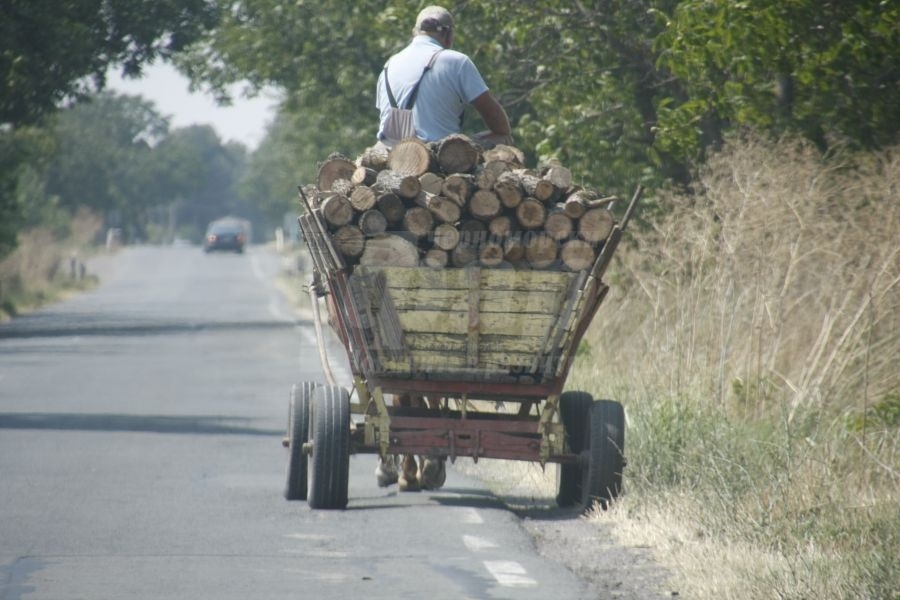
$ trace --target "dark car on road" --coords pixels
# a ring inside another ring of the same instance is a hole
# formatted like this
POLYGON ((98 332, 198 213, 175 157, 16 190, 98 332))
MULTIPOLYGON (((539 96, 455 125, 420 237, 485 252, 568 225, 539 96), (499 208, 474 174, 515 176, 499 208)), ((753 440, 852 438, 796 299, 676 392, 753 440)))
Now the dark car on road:
POLYGON ((208 252, 220 250, 231 251, 242 253, 247 239, 247 229, 243 222, 236 220, 219 220, 210 224, 207 230, 204 243, 204 251, 208 252))

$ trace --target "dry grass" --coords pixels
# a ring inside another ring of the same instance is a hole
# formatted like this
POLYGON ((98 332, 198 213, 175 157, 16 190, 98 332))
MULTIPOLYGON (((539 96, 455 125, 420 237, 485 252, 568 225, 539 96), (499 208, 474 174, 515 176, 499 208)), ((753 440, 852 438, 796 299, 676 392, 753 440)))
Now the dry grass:
POLYGON ((58 297, 68 289, 89 285, 90 281, 71 281, 69 261, 73 254, 82 255, 89 247, 103 223, 99 217, 81 210, 70 222, 67 235, 63 239, 51 229, 42 227, 24 231, 19 234, 17 248, 0 262, 0 319, 35 308, 58 297))
POLYGON ((570 376, 569 385, 623 401, 628 415, 626 497, 613 509, 596 517, 617 522, 622 542, 654 546, 686 595, 699 598, 896 598, 900 576, 900 464, 897 457, 900 419, 900 235, 900 157, 890 151, 878 157, 820 159, 813 150, 793 141, 773 144, 752 140, 734 144, 710 163, 694 195, 664 198, 673 210, 649 231, 631 233, 614 267, 613 292, 587 335, 587 353, 570 376))

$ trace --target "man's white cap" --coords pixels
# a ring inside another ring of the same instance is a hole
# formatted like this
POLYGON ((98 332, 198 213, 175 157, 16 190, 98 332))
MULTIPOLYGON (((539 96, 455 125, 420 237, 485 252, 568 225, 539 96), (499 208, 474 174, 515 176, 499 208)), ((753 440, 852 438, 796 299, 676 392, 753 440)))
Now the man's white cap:
POLYGON ((445 8, 438 6, 428 6, 420 11, 417 17, 414 29, 414 33, 423 33, 442 32, 453 27, 453 18, 450 12, 445 8))

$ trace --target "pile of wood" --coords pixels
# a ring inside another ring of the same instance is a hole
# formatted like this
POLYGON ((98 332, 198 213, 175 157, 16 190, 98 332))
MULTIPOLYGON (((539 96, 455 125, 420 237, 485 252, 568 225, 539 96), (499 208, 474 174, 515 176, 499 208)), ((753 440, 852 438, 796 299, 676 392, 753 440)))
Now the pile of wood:
POLYGON ((474 263, 486 267, 581 270, 590 268, 616 222, 608 206, 616 199, 573 185, 571 171, 555 161, 538 170, 525 169, 523 152, 506 145, 484 151, 466 136, 454 135, 429 145, 413 138, 399 142, 390 152, 378 146, 370 148, 355 161, 333 154, 318 168, 316 189, 306 195, 313 210, 318 211, 328 228, 332 243, 350 268, 356 264, 402 266, 465 267, 474 263))

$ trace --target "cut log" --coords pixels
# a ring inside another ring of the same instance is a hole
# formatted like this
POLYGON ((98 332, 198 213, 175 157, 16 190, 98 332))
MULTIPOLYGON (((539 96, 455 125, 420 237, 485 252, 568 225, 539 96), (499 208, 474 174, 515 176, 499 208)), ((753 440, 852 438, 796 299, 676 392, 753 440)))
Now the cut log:
POLYGON ((358 218, 358 225, 365 235, 370 236, 381 234, 386 231, 388 223, 386 218, 380 210, 370 209, 360 214, 358 218))
POLYGON ((385 192, 391 192, 402 198, 411 199, 415 198, 422 189, 417 176, 406 175, 390 170, 384 170, 378 173, 376 180, 375 187, 385 192))
POLYGON ((355 186, 349 179, 336 179, 331 186, 331 191, 344 196, 349 197, 351 194, 355 186))
POLYGON ((488 234, 487 227, 485 223, 481 221, 473 219, 469 219, 460 223, 459 227, 461 244, 472 244, 477 246, 486 241, 488 234))
POLYGON ((406 176, 419 177, 428 171, 432 160, 432 155, 426 144, 415 138, 407 138, 396 143, 389 153, 388 164, 389 169, 406 176))
POLYGON ((525 197, 521 182, 517 174, 510 171, 499 175, 497 181, 494 186, 494 190, 497 194, 504 206, 508 208, 514 208, 518 206, 525 197))
POLYGON ((528 230, 540 228, 545 223, 547 211, 545 204, 533 198, 526 198, 515 208, 516 217, 519 224, 522 228, 528 230))
POLYGON ((428 250, 423 258, 423 264, 428 267, 433 268, 445 268, 449 263, 450 257, 447 251, 437 248, 433 248, 428 250))
POLYGON ((472 176, 461 174, 454 174, 445 178, 442 187, 441 195, 450 199, 457 203, 461 207, 465 207, 473 192, 474 182, 472 176))
POLYGON ((378 197, 376 204, 379 210, 385 217, 389 224, 402 222, 404 216, 406 211, 406 207, 402 199, 394 193, 385 193, 378 197))
POLYGON ((436 153, 437 162, 441 170, 446 174, 471 173, 479 162, 481 155, 480 147, 467 136, 459 134, 455 134, 446 137, 439 142, 436 153))
POLYGON ((338 194, 333 194, 323 201, 321 207, 322 214, 327 223, 333 228, 339 228, 352 222, 354 215, 353 207, 345 196, 338 194))
POLYGON ((506 161, 494 160, 477 167, 474 176, 474 181, 477 188, 484 190, 492 190, 501 174, 511 171, 511 167, 506 161))
POLYGON ((462 210, 455 202, 444 197, 427 193, 423 191, 415 199, 416 204, 430 211, 433 216, 440 222, 445 223, 456 223, 460 218, 462 210))
POLYGON ((614 225, 615 220, 611 212, 604 208, 594 208, 587 211, 578 222, 578 234, 580 238, 592 244, 597 244, 605 240, 609 235, 614 225))
POLYGON ((541 178, 537 175, 527 171, 523 170, 518 172, 520 180, 526 195, 545 203, 549 202, 555 198, 559 192, 550 181, 541 178))
POLYGON ((359 260, 359 264, 365 266, 386 266, 409 267, 417 266, 419 261, 418 249, 415 244, 400 236, 391 234, 382 234, 366 240, 365 248, 359 260))
POLYGON ((466 243, 459 243, 450 253, 450 262, 453 266, 463 268, 475 262, 479 259, 478 247, 474 244, 466 243))
POLYGON ((351 204, 356 211, 363 212, 370 210, 375 206, 377 198, 374 190, 365 185, 359 185, 354 189, 349 198, 351 204))
POLYGON ((574 231, 574 222, 564 211, 560 204, 550 210, 545 222, 544 227, 545 231, 556 241, 561 241, 571 237, 574 231))
POLYGON ((320 191, 331 191, 333 183, 339 179, 350 179, 356 169, 357 165, 345 157, 338 155, 332 155, 324 162, 319 167, 317 171, 317 186, 320 191))
POLYGON ((346 257, 351 258, 356 258, 362 254, 365 246, 365 234, 359 227, 351 225, 345 225, 337 230, 332 236, 335 247, 346 257))
POLYGON ((372 169, 377 172, 388 168, 389 149, 382 144, 377 144, 366 149, 363 153, 357 160, 358 165, 364 167, 372 169))
POLYGON ((558 243, 545 233, 533 233, 529 232, 524 236, 525 258, 532 267, 538 269, 543 269, 552 266, 557 259, 558 251, 558 243))
POLYGON ((507 215, 500 215, 491 220, 488 225, 488 230, 492 237, 500 239, 505 239, 509 237, 518 230, 516 223, 513 218, 507 215))
POLYGON ((579 219, 589 210, 595 208, 607 208, 618 199, 615 195, 601 198, 594 192, 585 190, 580 190, 571 194, 566 200, 564 204, 564 209, 567 215, 574 219, 579 219))
POLYGON ((571 240, 562 245, 560 252, 560 257, 563 265, 567 270, 574 271, 579 271, 591 268, 596 258, 596 252, 591 244, 582 240, 571 240))
POLYGON ((432 172, 428 172, 419 177, 420 184, 422 191, 436 195, 440 195, 442 191, 443 181, 444 181, 443 177, 432 172))
POLYGON ((436 226, 433 235, 433 243, 436 248, 446 251, 450 251, 459 243, 460 237, 460 233, 458 229, 449 223, 444 223, 436 226))
POLYGON ((512 146, 500 144, 491 149, 484 152, 484 161, 487 162, 498 160, 506 162, 517 167, 524 167, 525 161, 524 152, 512 146))
POLYGON ((489 221, 500 214, 502 206, 498 196, 494 192, 486 190, 478 190, 472 196, 469 201, 468 206, 469 213, 477 219, 484 221, 489 221))
POLYGON ((406 210, 403 220, 403 228, 417 238, 422 238, 431 233, 434 227, 434 220, 430 211, 420 206, 416 206, 406 210))
POLYGON ((495 241, 488 241, 479 248, 479 260, 482 265, 488 267, 495 267, 504 262, 505 256, 504 247, 502 243, 495 241))
POLYGON ((360 166, 358 166, 351 177, 350 181, 357 186, 371 186, 376 181, 377 171, 371 168, 360 166))
POLYGON ((551 183, 555 187, 560 190, 568 190, 572 185, 572 175, 570 170, 557 162, 551 162, 548 166, 543 175, 543 178, 551 183))
POLYGON ((517 235, 509 238, 504 243, 504 256, 506 260, 512 263, 518 262, 524 259, 525 255, 525 250, 524 243, 521 237, 517 235))

